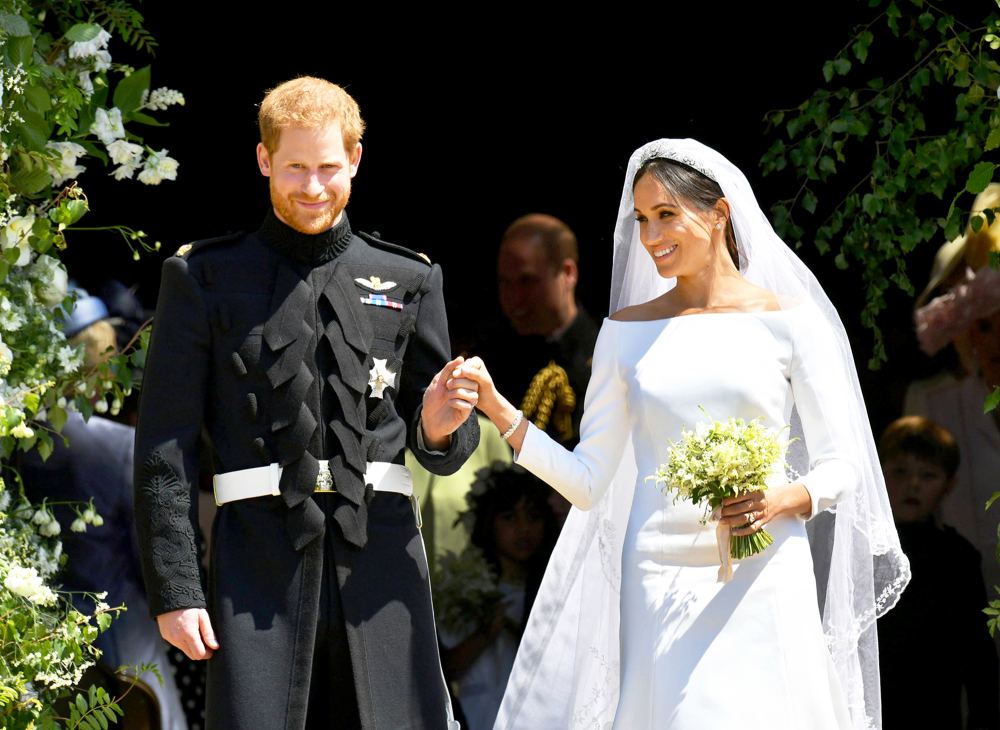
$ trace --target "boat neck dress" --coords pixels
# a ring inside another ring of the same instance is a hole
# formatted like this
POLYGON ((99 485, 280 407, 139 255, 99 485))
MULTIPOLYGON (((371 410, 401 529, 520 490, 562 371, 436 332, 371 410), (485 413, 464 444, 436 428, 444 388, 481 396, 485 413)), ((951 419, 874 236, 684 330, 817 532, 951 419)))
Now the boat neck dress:
MULTIPOLYGON (((609 712, 614 730, 703 730, 707 728, 842 730, 853 726, 823 633, 805 518, 784 514, 765 525, 775 541, 763 553, 734 563, 734 577, 726 583, 718 580, 720 561, 714 523, 702 524, 703 508, 665 494, 648 479, 667 458, 669 443, 701 421, 758 418, 786 440, 794 405, 800 419, 811 468, 796 479, 809 490, 812 516, 832 507, 856 486, 858 469, 844 445, 850 443, 844 393, 849 393, 831 332, 813 305, 800 304, 775 311, 702 313, 648 321, 605 320, 596 344, 579 445, 570 453, 530 424, 516 461, 552 485, 578 507, 589 510, 601 499, 626 448, 632 448, 638 470, 623 542, 620 572, 620 656, 607 659, 608 672, 619 671, 618 700, 594 697, 607 705, 603 715, 554 718, 541 708, 519 718, 535 727, 608 727, 609 712)), ((768 480, 771 485, 788 481, 783 469, 768 480)))

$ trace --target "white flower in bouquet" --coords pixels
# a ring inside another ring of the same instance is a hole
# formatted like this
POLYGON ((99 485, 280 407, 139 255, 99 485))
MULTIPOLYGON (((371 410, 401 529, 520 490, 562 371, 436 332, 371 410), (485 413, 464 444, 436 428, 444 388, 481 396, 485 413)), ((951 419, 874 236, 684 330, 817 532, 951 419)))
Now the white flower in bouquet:
MULTIPOLYGON (((674 492, 674 499, 684 499, 705 508, 705 522, 711 512, 721 507, 724 499, 767 488, 766 480, 783 461, 786 447, 775 432, 764 427, 759 418, 748 421, 740 418, 731 418, 724 422, 698 423, 693 430, 683 429, 680 440, 670 443, 667 461, 646 479, 655 482, 664 493, 674 492)), ((741 559, 760 552, 774 541, 768 532, 762 529, 750 535, 729 537, 729 557, 741 559)))
POLYGON ((62 263, 56 258, 44 254, 39 256, 31 268, 30 275, 34 282, 34 296, 46 306, 53 307, 60 303, 66 297, 68 284, 68 274, 62 263))
POLYGON ((145 162, 143 170, 138 175, 139 181, 150 186, 158 184, 163 180, 175 180, 177 175, 178 162, 167 155, 166 148, 159 151, 150 153, 145 162))
POLYGON ((56 594, 44 584, 43 580, 35 568, 31 567, 26 568, 18 565, 11 565, 3 585, 11 592, 37 604, 46 605, 54 603, 56 599, 56 594))
POLYGON ((467 636, 491 620, 502 599, 496 574, 479 548, 469 545, 459 554, 449 551, 440 556, 432 580, 433 597, 437 619, 443 628, 460 636, 467 636))
POLYGON ((65 182, 76 178, 85 171, 85 166, 77 164, 77 160, 87 154, 85 148, 75 142, 61 141, 51 142, 47 142, 47 148, 57 153, 59 157, 57 161, 49 163, 49 171, 53 179, 53 184, 57 186, 61 185, 65 182))
POLYGON ((0 231, 0 250, 5 251, 15 248, 20 249, 20 254, 14 265, 20 267, 29 263, 32 250, 30 243, 30 238, 35 221, 35 215, 30 213, 22 216, 13 216, 0 231))
POLYGON ((121 111, 116 106, 109 110, 102 108, 98 108, 95 113, 95 118, 91 130, 93 134, 99 138, 101 142, 107 146, 114 142, 117 139, 121 139, 125 137, 125 132, 123 124, 121 111))
POLYGON ((82 533, 86 532, 87 528, 87 524, 82 517, 76 517, 71 524, 70 528, 71 532, 82 533))

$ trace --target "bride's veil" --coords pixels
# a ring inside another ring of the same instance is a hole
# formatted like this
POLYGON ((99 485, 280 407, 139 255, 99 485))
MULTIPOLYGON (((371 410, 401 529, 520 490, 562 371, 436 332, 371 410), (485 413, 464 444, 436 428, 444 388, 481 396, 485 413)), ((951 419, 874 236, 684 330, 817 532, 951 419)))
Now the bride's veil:
MULTIPOLYGON (((834 508, 817 516, 808 523, 826 639, 857 730, 881 727, 876 619, 894 605, 910 577, 908 561, 900 549, 848 338, 838 314, 813 274, 773 230, 743 174, 721 154, 691 139, 662 139, 643 146, 630 157, 615 229, 610 312, 651 299, 670 289, 675 282, 659 276, 639 242, 633 213, 632 183, 639 165, 656 156, 681 162, 717 181, 729 203, 742 272, 748 281, 777 293, 782 301, 811 302, 828 321, 835 338, 849 392, 828 395, 849 402, 852 443, 842 448, 857 455, 861 484, 834 508)), ((628 442, 614 480, 603 499, 590 511, 572 510, 562 530, 532 610, 494 730, 589 728, 610 729, 618 699, 621 550, 637 474, 632 445, 628 442)), ((800 439, 788 455, 792 468, 802 475, 809 470, 809 457, 800 439)), ((792 436, 802 434, 793 411, 792 436)))

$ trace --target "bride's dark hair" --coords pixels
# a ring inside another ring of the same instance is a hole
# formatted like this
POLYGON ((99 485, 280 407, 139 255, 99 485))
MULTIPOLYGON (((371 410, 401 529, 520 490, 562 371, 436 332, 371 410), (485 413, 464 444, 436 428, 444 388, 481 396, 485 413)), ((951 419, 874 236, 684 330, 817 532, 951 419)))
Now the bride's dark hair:
MULTIPOLYGON (((633 190, 640 179, 647 174, 652 174, 663 187, 674 196, 690 203, 699 209, 705 211, 711 210, 717 201, 724 196, 721 188, 715 181, 686 164, 666 158, 654 157, 642 163, 636 172, 633 182, 633 190)), ((725 235, 727 250, 735 266, 739 269, 739 257, 735 234, 731 220, 727 219, 725 235)))

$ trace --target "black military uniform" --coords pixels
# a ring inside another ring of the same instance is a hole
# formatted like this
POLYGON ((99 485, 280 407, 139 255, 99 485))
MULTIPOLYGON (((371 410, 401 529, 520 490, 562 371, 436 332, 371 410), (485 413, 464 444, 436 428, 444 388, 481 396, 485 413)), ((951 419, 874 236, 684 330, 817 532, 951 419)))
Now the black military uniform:
POLYGON ((447 728, 451 713, 441 676, 423 547, 410 499, 401 494, 373 490, 364 477, 368 461, 401 463, 407 445, 427 469, 440 475, 454 472, 477 446, 477 419, 469 418, 453 435, 447 453, 430 452, 416 443, 423 391, 450 356, 440 268, 403 248, 351 232, 346 216, 330 231, 316 236, 298 233, 271 214, 257 232, 193 244, 190 250, 166 261, 141 397, 136 449, 136 516, 152 614, 207 605, 221 647, 208 663, 208 728, 296 728, 309 727, 447 728), (210 440, 216 473, 280 464, 280 494, 230 502, 221 507, 214 521, 207 603, 202 588, 195 545, 198 446, 203 426, 210 440), (328 459, 336 493, 315 494, 320 459, 328 459))

